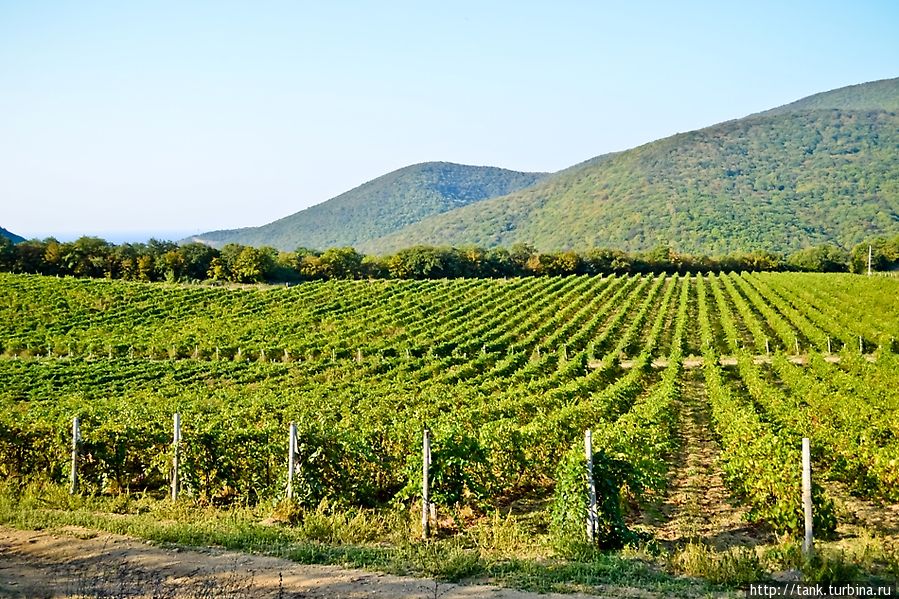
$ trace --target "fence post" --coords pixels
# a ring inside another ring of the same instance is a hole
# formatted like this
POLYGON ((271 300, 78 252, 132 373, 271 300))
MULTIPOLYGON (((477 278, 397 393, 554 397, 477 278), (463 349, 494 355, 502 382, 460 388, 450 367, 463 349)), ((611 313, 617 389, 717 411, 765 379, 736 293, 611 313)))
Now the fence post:
POLYGON ((864 342, 863 338, 860 334, 859 337, 859 350, 860 354, 864 355, 864 342))
POLYGON ((803 545, 803 552, 806 557, 811 557, 813 550, 813 509, 812 500, 811 477, 810 443, 809 438, 802 438, 802 496, 804 511, 804 519, 805 533, 803 545))
POLYGON ((173 452, 172 469, 171 492, 171 497, 172 501, 177 501, 180 489, 179 472, 179 466, 181 434, 180 414, 176 412, 173 416, 173 452))
POLYGON ((78 461, 79 447, 81 439, 80 432, 80 424, 78 416, 73 418, 72 427, 71 463, 70 482, 70 494, 75 494, 78 490, 78 461))
POLYGON ((795 347, 797 356, 798 355, 801 353, 800 349, 800 345, 798 339, 798 338, 794 340, 795 342, 795 347))
POLYGON ((768 338, 765 339, 766 355, 770 354, 770 347, 768 338))
POLYGON ((588 505, 586 527, 588 540, 593 544, 597 527, 597 503, 595 482, 593 472, 592 431, 589 429, 585 431, 585 452, 587 469, 588 487, 588 505))
POLYGON ((289 439, 288 462, 288 471, 287 498, 291 501, 293 498, 293 482, 295 470, 295 459, 297 448, 297 432, 295 423, 291 422, 289 426, 289 439))
POLYGON ((430 437, 429 432, 426 428, 423 432, 423 442, 422 457, 423 461, 422 502, 422 536, 423 540, 427 540, 430 532, 430 517, 429 480, 429 468, 431 459, 430 446, 430 437))
POLYGON ((827 338, 827 353, 830 354, 832 353, 832 348, 831 339, 829 335, 827 338))

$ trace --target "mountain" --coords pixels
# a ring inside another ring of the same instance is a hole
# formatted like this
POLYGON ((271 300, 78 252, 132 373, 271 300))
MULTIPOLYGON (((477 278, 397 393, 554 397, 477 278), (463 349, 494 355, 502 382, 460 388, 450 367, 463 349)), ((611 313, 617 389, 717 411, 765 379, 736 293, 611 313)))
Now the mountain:
POLYGON ((13 233, 1 227, 0 228, 0 236, 4 237, 11 240, 14 244, 19 243, 26 240, 24 238, 13 233))
POLYGON ((870 236, 899 234, 899 78, 843 88, 815 95, 770 111, 663 139, 620 153, 591 160, 551 176, 526 189, 433 216, 360 246, 366 252, 385 253, 416 244, 497 246, 525 242, 544 250, 608 247, 638 252, 666 244, 681 252, 717 254, 749 250, 791 251, 822 243, 834 243, 848 247, 870 236))
POLYGON ((380 177, 329 200, 263 226, 205 233, 183 241, 197 241, 218 247, 231 242, 257 246, 268 245, 284 250, 293 250, 299 247, 322 249, 339 246, 359 246, 372 239, 386 235, 428 217, 528 187, 545 177, 545 173, 525 173, 490 167, 471 166, 440 162, 429 162, 403 168, 380 177))
POLYGON ((854 85, 812 95, 789 104, 766 111, 759 114, 780 114, 802 110, 823 110, 883 111, 892 112, 899 112, 899 78, 895 78, 854 85))

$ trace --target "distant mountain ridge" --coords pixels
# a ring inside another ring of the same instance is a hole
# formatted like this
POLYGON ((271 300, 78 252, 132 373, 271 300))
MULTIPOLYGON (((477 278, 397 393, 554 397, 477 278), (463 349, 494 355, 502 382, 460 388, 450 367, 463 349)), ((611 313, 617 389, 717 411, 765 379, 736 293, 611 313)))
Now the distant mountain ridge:
POLYGON ((767 115, 781 114, 803 110, 838 110, 899 112, 899 78, 881 80, 849 86, 815 94, 785 105, 758 114, 767 115))
POLYGON ((359 246, 372 239, 384 236, 432 215, 441 213, 530 186, 545 177, 546 173, 527 173, 492 167, 462 165, 444 162, 429 162, 406 167, 377 178, 334 198, 263 226, 250 228, 210 232, 194 236, 184 241, 197 241, 218 247, 231 242, 257 246, 268 245, 284 250, 293 250, 299 247, 318 249, 341 246, 359 246))
POLYGON ((19 243, 26 240, 24 238, 11 232, 4 228, 0 227, 0 236, 4 237, 10 240, 14 243, 19 243))
POLYGON ((660 140, 596 161, 589 161, 556 174, 527 189, 429 218, 362 246, 368 252, 385 253, 415 244, 507 246, 522 242, 534 244, 540 250, 581 249, 608 247, 637 252, 665 244, 679 251, 716 255, 749 250, 788 252, 815 244, 832 243, 849 247, 868 237, 899 234, 899 119, 893 107, 899 106, 899 78, 821 93, 774 110, 660 140))
POLYGON ((850 86, 818 94, 763 112, 663 139, 622 152, 599 156, 550 175, 439 163, 418 164, 385 175, 333 199, 262 227, 204 234, 194 238, 217 246, 230 241, 292 249, 300 245, 317 249, 349 244, 368 253, 387 253, 417 244, 492 247, 526 242, 543 251, 600 247, 639 252, 666 245, 678 251, 711 255, 754 250, 789 252, 825 242, 848 247, 876 235, 899 235, 899 77, 850 86))

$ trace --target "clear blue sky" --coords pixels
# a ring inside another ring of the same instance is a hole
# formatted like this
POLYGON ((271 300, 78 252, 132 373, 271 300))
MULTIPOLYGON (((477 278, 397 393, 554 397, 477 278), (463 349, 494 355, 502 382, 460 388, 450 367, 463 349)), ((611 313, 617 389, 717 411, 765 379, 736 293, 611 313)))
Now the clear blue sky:
POLYGON ((755 112, 836 87, 899 75, 899 2, 631 2, 223 2, 55 2, 0 0, 0 225, 23 235, 124 231, 186 232, 262 224, 322 201, 396 168, 430 159, 551 172, 594 156, 755 112))

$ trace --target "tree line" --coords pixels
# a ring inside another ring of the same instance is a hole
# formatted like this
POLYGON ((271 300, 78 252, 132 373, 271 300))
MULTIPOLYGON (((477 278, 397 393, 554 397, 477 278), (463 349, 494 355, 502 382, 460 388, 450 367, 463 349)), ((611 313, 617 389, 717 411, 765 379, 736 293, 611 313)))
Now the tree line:
POLYGON ((146 243, 127 243, 116 245, 96 237, 83 237, 73 242, 61 242, 51 238, 13 243, 4 237, 0 239, 0 271, 95 278, 176 282, 199 281, 248 283, 266 282, 279 283, 326 279, 427 279, 472 277, 485 278, 615 273, 678 273, 744 271, 866 272, 869 243, 872 248, 872 267, 878 271, 899 269, 899 235, 889 239, 881 238, 859 244, 849 251, 832 245, 815 246, 786 255, 763 251, 746 252, 717 257, 681 254, 668 247, 660 247, 648 252, 632 253, 609 249, 595 249, 583 252, 567 251, 539 252, 528 244, 516 244, 509 248, 451 247, 414 246, 386 256, 365 255, 350 247, 331 248, 323 251, 301 248, 291 252, 233 244, 218 249, 199 243, 180 244, 152 239, 146 243))

